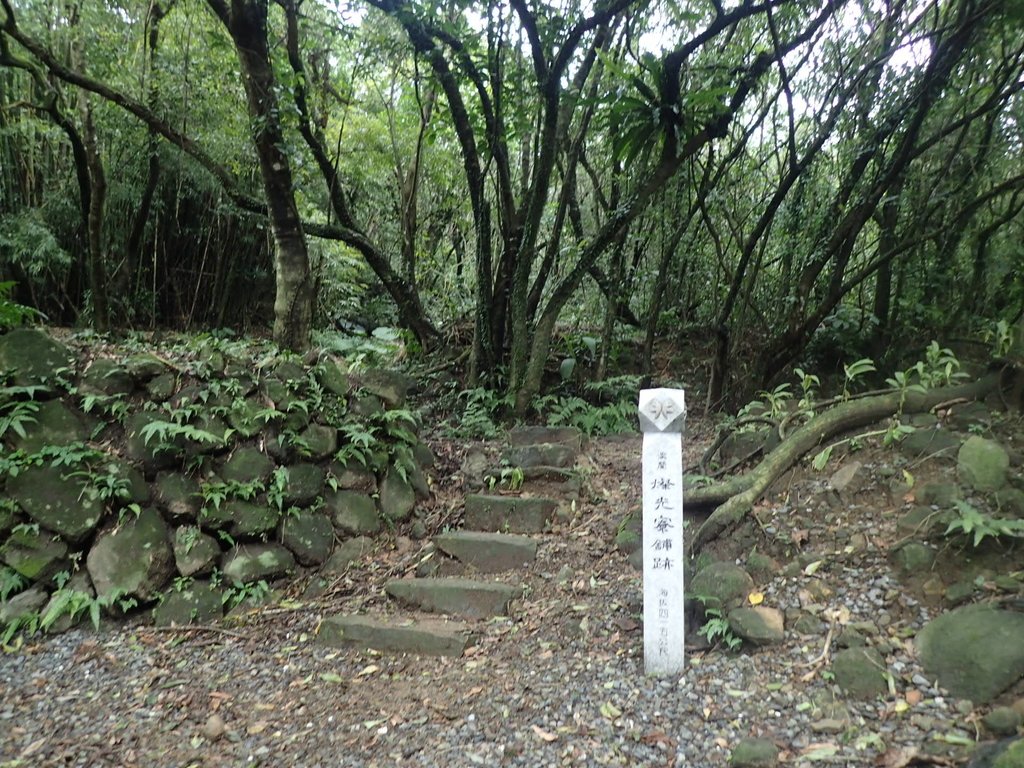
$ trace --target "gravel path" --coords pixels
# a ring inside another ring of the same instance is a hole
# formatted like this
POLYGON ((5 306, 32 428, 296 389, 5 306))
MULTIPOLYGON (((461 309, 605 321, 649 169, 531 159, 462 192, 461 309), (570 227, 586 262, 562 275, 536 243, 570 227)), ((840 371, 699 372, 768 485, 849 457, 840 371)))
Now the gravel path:
POLYGON ((757 510, 763 529, 750 528, 763 552, 780 540, 796 541, 792 567, 760 582, 767 605, 813 617, 805 636, 788 628, 784 644, 734 653, 715 648, 692 651, 683 677, 657 680, 643 676, 640 576, 611 544, 622 515, 636 505, 639 439, 593 441, 583 466, 590 492, 571 525, 542 539, 537 565, 523 577, 527 596, 513 604, 512 616, 478 623, 479 645, 459 660, 385 656, 318 646, 317 624, 324 615, 366 607, 386 608, 381 588, 384 577, 416 563, 422 543, 400 538, 385 542, 331 594, 306 601, 299 598, 204 629, 157 630, 138 621, 32 640, 21 651, 0 655, 0 768, 36 766, 168 766, 554 766, 723 766, 740 738, 757 735, 775 741, 788 765, 913 765, 908 756, 919 749, 932 754, 931 764, 943 764, 976 735, 970 707, 944 697, 921 673, 909 640, 931 612, 898 582, 886 557, 895 515, 890 495, 868 484, 861 501, 836 508, 801 507, 795 500, 820 479, 788 477, 786 491, 757 510), (884 654, 892 676, 890 694, 870 702, 844 702, 831 678, 828 661, 851 626, 884 654))

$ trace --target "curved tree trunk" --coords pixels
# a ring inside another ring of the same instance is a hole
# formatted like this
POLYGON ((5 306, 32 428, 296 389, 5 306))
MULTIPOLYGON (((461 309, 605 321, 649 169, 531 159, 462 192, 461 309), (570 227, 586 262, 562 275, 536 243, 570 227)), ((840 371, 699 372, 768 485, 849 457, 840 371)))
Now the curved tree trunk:
POLYGON ((756 467, 747 473, 708 487, 686 492, 686 502, 689 507, 719 505, 694 535, 688 545, 688 550, 692 555, 732 525, 739 523, 756 502, 780 476, 794 465, 807 453, 845 431, 869 425, 898 412, 910 413, 927 411, 944 402, 961 398, 979 399, 998 388, 1000 377, 996 372, 974 382, 962 385, 938 388, 922 393, 907 393, 901 409, 899 392, 893 392, 842 403, 814 417, 777 447, 756 467))

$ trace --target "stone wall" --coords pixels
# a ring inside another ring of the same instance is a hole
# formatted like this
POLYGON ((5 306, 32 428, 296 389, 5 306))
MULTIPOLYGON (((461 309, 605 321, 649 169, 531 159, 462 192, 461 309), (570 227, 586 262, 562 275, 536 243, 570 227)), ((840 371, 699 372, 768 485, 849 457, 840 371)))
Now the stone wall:
POLYGON ((88 346, 77 351, 39 330, 19 328, 0 337, 0 623, 61 630, 89 615, 135 608, 152 608, 158 623, 205 621, 220 617, 227 606, 277 578, 324 566, 352 549, 337 544, 379 533, 385 526, 412 520, 418 498, 429 497, 430 450, 418 439, 418 416, 404 407, 410 379, 382 369, 350 377, 332 356, 314 353, 300 359, 253 345, 211 339, 169 351, 88 346))

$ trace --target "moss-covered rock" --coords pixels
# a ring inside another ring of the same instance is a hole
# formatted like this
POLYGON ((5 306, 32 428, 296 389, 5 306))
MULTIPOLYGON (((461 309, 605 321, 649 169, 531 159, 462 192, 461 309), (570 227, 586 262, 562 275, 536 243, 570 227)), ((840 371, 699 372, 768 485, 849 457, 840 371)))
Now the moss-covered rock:
POLYGON ((249 483, 255 481, 264 481, 269 478, 275 467, 274 462, 257 448, 248 446, 237 449, 223 465, 220 472, 222 478, 227 482, 249 483))
POLYGON ((79 388, 83 394, 89 394, 109 396, 128 395, 134 390, 135 383, 127 369, 113 360, 106 358, 96 358, 83 375, 79 388))
POLYGON ((121 596, 133 596, 143 600, 153 600, 174 572, 174 556, 166 523, 155 509, 147 508, 136 518, 129 519, 124 524, 101 533, 88 553, 86 561, 88 571, 98 595, 102 597, 121 596))
POLYGON ((391 521, 400 522, 407 520, 415 507, 416 499, 415 491, 408 479, 402 476, 401 472, 393 464, 387 470, 380 483, 379 494, 379 505, 382 516, 391 521))
POLYGON ((846 695, 855 699, 869 700, 884 694, 887 690, 886 678, 887 668, 880 654, 871 647, 852 647, 838 652, 833 659, 832 669, 836 682, 846 695))
POLYGON ((339 397, 345 397, 349 394, 350 386, 348 378, 337 364, 332 359, 326 358, 318 363, 313 372, 317 381, 323 389, 339 397))
POLYGON ((213 537, 205 533, 197 526, 181 526, 174 530, 173 548, 176 570, 183 576, 203 575, 212 571, 221 553, 219 545, 213 537))
POLYGON ((957 467, 960 478, 976 490, 984 492, 989 491, 997 491, 1005 485, 1009 466, 1009 457, 1007 451, 997 442, 976 436, 972 436, 961 447, 957 457, 957 467))
POLYGON ((207 623, 220 619, 223 614, 223 592, 206 581, 196 581, 181 588, 168 590, 163 593, 159 602, 152 612, 154 623, 158 626, 182 626, 194 623, 207 623))
POLYGON ((99 499, 86 492, 87 486, 85 478, 69 472, 67 468, 44 465, 28 467, 7 481, 7 493, 31 518, 45 528, 59 534, 70 542, 76 543, 84 539, 95 529, 103 513, 103 508, 99 499))
POLYGON ((746 571, 733 563, 723 562, 713 562, 698 572, 692 581, 689 589, 690 595, 701 600, 705 607, 720 610, 727 611, 740 606, 754 587, 753 581, 746 571))
POLYGON ((42 581, 50 578, 67 564, 68 546, 58 538, 46 532, 27 527, 23 527, 12 532, 0 548, 0 560, 29 581, 42 581))
POLYGON ((313 423, 302 430, 299 436, 307 454, 312 460, 319 461, 333 456, 338 451, 338 435, 336 427, 313 423))
POLYGON ((310 504, 324 492, 325 472, 323 468, 317 465, 308 463, 300 463, 287 468, 288 478, 284 496, 284 505, 302 507, 310 504))
POLYGON ((249 544, 235 547, 223 555, 221 561, 221 569, 225 577, 237 585, 262 580, 270 580, 291 572, 295 566, 295 560, 290 551, 278 544, 249 544))
POLYGON ((35 414, 31 414, 35 421, 22 424, 25 436, 14 434, 13 444, 15 448, 30 454, 38 451, 47 446, 65 446, 84 441, 88 436, 88 431, 81 415, 57 400, 37 402, 35 414))
POLYGON ((26 386, 52 383, 62 370, 74 368, 74 357, 70 350, 40 330, 25 328, 12 330, 0 336, 0 371, 6 371, 12 374, 11 381, 15 386, 26 386))
POLYGON ((145 470, 151 472, 175 466, 183 454, 184 442, 179 436, 168 433, 163 438, 156 432, 146 429, 156 422, 167 422, 167 417, 153 412, 141 411, 129 416, 125 424, 126 450, 128 458, 141 464, 145 470))
POLYGON ((178 473, 162 473, 157 478, 155 485, 156 505, 173 519, 187 519, 194 520, 198 516, 203 500, 199 484, 194 478, 178 473))
POLYGON ((373 499, 369 495, 360 492, 339 490, 328 494, 325 498, 325 508, 330 515, 334 525, 339 531, 352 536, 373 535, 381 529, 382 523, 373 499))
POLYGON ((297 561, 303 566, 312 566, 321 564, 330 556, 334 543, 334 529, 330 518, 326 514, 304 510, 294 514, 288 514, 281 523, 281 543, 295 555, 297 561))

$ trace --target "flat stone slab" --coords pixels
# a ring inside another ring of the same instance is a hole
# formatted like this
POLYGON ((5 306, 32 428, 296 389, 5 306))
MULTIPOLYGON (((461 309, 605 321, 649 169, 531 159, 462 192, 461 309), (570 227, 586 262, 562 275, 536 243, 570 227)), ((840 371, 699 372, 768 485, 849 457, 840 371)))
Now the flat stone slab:
POLYGON ((439 535, 434 538, 434 542, 441 551, 484 573, 493 573, 520 568, 535 560, 538 543, 529 537, 520 535, 473 531, 459 531, 439 535))
POLYGON ((485 618, 498 615, 506 615, 510 601, 521 595, 523 589, 496 582, 488 582, 457 578, 417 578, 392 580, 384 587, 389 596, 427 612, 451 614, 469 618, 485 618))
POLYGON ((478 494, 466 495, 465 506, 464 528, 469 530, 526 534, 544 532, 558 508, 558 503, 553 499, 497 496, 478 494))
POLYGON ((542 444, 558 444, 567 446, 577 453, 582 448, 582 433, 574 427, 523 426, 515 428, 509 431, 508 437, 510 445, 517 447, 542 444))
POLYGON ((328 617, 321 623, 318 637, 321 644, 333 647, 355 647, 383 651, 438 656, 460 656, 472 642, 472 636, 465 624, 432 619, 415 621, 408 619, 388 621, 353 615, 328 617))
POLYGON ((569 468, 574 465, 579 450, 567 444, 555 443, 536 443, 519 446, 512 446, 503 451, 502 457, 511 466, 529 469, 543 466, 561 468, 569 468))

